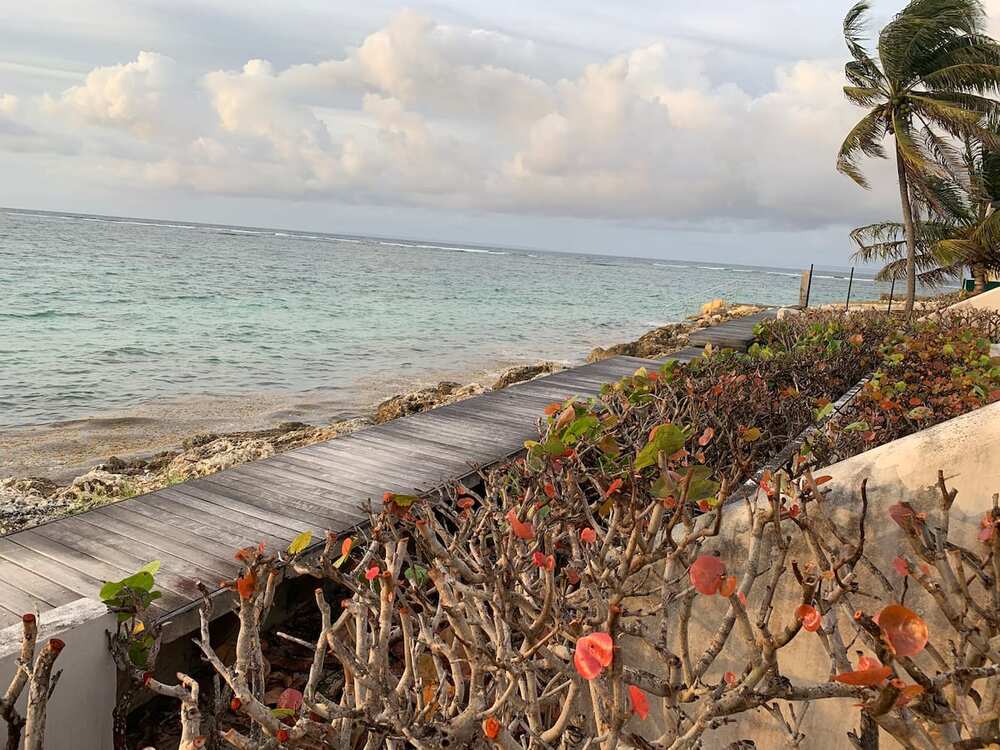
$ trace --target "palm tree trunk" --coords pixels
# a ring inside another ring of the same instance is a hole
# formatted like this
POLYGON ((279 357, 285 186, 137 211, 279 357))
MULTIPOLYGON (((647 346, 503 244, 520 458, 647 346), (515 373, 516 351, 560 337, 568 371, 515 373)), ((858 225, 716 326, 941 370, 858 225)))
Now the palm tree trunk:
POLYGON ((973 294, 979 294, 986 290, 986 269, 984 265, 978 263, 972 265, 973 289, 973 294))
POLYGON ((897 144, 896 149, 896 158, 905 237, 907 249, 906 266, 906 296, 905 311, 908 317, 912 314, 916 291, 916 279, 915 262, 916 248, 914 224, 904 161, 897 144))

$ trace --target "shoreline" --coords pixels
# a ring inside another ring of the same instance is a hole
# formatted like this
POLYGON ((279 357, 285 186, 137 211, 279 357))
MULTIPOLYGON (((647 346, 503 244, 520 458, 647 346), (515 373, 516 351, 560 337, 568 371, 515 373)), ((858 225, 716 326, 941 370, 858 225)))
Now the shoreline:
MULTIPOLYGON (((380 400, 372 390, 367 403, 355 409, 344 408, 344 400, 318 397, 319 393, 261 396, 204 397, 184 403, 170 401, 143 405, 106 416, 0 430, 0 455, 15 456, 9 466, 0 467, 0 536, 51 519, 143 493, 341 435, 537 377, 576 364, 575 360, 530 362, 467 374, 461 382, 450 380, 413 379, 407 389, 380 400), (205 406, 211 402, 212 408, 206 417, 205 406)), ((590 362, 621 354, 651 358, 665 356, 686 346, 688 333, 764 309, 764 305, 727 305, 716 299, 685 320, 653 328, 635 340, 596 348, 576 360, 590 362)))

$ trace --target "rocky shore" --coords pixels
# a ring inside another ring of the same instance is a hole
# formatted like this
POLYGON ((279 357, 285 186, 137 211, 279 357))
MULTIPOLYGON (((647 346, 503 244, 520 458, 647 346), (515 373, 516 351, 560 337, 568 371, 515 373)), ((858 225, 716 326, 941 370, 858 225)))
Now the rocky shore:
MULTIPOLYGON (((460 383, 449 381, 394 396, 380 403, 370 416, 343 420, 322 426, 288 422, 264 430, 193 435, 174 449, 159 452, 149 457, 124 459, 112 456, 70 482, 61 484, 50 479, 38 477, 9 477, 0 479, 0 536, 57 517, 151 491, 296 448, 332 439, 372 424, 379 424, 493 390, 497 390, 561 369, 561 365, 552 361, 508 368, 492 383, 460 383)), ((700 313, 683 322, 671 324, 649 331, 637 340, 591 351, 586 362, 593 362, 619 355, 654 358, 664 356, 687 345, 687 337, 692 331, 756 312, 762 308, 750 305, 727 306, 721 299, 705 304, 700 313)))

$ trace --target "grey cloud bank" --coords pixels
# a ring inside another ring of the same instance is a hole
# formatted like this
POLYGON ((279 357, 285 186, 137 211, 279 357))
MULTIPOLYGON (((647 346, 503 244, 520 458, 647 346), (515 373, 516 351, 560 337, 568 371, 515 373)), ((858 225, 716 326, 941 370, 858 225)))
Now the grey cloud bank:
POLYGON ((0 188, 1 205, 274 225, 629 254, 716 258, 792 265, 813 260, 840 265, 848 263, 847 227, 897 213, 892 164, 872 164, 874 191, 866 194, 834 170, 834 153, 858 113, 841 95, 840 8, 837 3, 724 2, 710 4, 682 2, 669 11, 645 1, 614 14, 592 3, 539 10, 513 3, 497 8, 454 3, 400 10, 378 2, 364 11, 299 3, 286 11, 244 9, 232 4, 156 6, 73 29, 74 7, 46 2, 37 10, 51 42, 70 40, 76 61, 27 55, 24 40, 0 66, 0 165, 9 177, 0 188), (208 13, 215 26, 199 32, 195 21, 208 13), (86 70, 68 87, 66 70, 86 70), (58 74, 25 74, 26 67, 58 74), (210 50, 212 37, 229 41, 210 50))

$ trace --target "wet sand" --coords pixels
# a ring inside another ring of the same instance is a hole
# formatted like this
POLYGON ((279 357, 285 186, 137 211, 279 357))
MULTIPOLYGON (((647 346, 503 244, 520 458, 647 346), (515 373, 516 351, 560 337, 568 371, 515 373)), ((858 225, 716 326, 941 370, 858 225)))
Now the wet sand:
POLYGON ((43 477, 59 482, 67 482, 114 455, 127 460, 175 448, 185 440, 199 434, 241 432, 272 428, 285 422, 299 422, 319 426, 370 414, 379 402, 397 393, 407 392, 445 380, 467 382, 491 382, 510 362, 504 362, 495 368, 469 373, 440 370, 429 371, 421 377, 361 378, 343 388, 301 393, 262 393, 233 396, 209 396, 149 402, 91 418, 20 427, 0 428, 0 476, 43 477))

